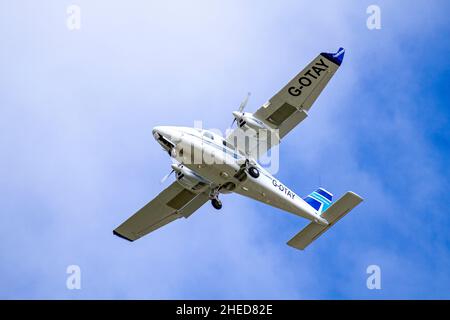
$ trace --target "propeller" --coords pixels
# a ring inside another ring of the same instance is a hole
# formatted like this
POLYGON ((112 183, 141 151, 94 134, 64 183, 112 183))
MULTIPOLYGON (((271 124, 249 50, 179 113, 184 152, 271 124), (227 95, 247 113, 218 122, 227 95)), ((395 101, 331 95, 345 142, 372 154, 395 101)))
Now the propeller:
POLYGON ((161 179, 160 182, 162 184, 169 178, 172 173, 174 173, 175 169, 174 171, 173 169, 161 179))
POLYGON ((252 94, 249 92, 248 91, 247 95, 241 103, 238 111, 239 111, 241 114, 247 104, 250 96, 252 94))
MULTIPOLYGON (((175 171, 175 169, 173 169, 159 181, 161 182, 159 183, 163 184, 175 171)), ((179 165, 178 164, 173 158, 172 160, 172 166, 171 164, 172 168, 173 168, 179 165)))
MULTIPOLYGON (((239 113, 242 113, 248 102, 249 98, 251 94, 252 93, 248 92, 247 95, 241 103, 238 110, 239 113)), ((235 118, 237 117, 235 117, 231 125, 231 127, 233 126, 237 119, 235 118)))

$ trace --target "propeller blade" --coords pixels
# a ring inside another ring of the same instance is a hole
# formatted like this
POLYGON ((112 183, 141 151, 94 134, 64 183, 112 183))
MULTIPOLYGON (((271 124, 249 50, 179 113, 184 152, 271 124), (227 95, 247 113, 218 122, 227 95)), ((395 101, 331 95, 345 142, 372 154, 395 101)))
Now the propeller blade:
MULTIPOLYGON (((238 110, 238 113, 242 113, 248 102, 249 98, 251 94, 252 93, 248 92, 247 95, 241 103, 238 110)), ((237 120, 236 117, 235 117, 230 127, 231 129, 237 120)), ((234 115, 234 112, 233 113, 234 115)))
POLYGON ((161 184, 165 182, 175 170, 171 170, 169 174, 165 175, 161 180, 160 182, 161 184))
POLYGON ((239 109, 239 111, 241 114, 247 104, 250 96, 251 94, 249 91, 247 95, 241 103, 239 109))

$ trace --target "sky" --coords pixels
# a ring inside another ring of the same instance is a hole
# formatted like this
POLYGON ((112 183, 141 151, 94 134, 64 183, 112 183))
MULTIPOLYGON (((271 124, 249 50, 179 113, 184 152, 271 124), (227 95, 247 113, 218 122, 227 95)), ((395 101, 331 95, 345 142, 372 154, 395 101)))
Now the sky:
POLYGON ((448 2, 444 1, 294 1, 105 1, 0 1, 0 203, 0 299, 450 299, 449 177, 450 143, 449 43, 448 2), (344 63, 312 108, 307 119, 286 137, 280 147, 280 169, 276 176, 299 195, 306 195, 322 185, 339 197, 350 189, 363 197, 365 201, 303 252, 285 245, 308 221, 236 195, 222 195, 223 209, 217 212, 208 203, 188 219, 180 219, 132 244, 112 235, 112 230, 166 187, 159 180, 170 171, 170 159, 150 135, 153 127, 161 125, 192 126, 201 119, 205 128, 228 128, 233 114, 248 91, 252 93, 246 111, 255 111, 322 51, 335 52, 341 46, 346 49, 344 63), (69 265, 78 265, 81 271, 81 289, 69 290, 66 285, 69 265), (367 7, 374 4, 381 9, 381 29, 367 29, 367 7), (67 8, 73 4, 81 8, 81 29, 69 30, 67 8), (381 290, 367 288, 368 266, 380 266, 381 290))

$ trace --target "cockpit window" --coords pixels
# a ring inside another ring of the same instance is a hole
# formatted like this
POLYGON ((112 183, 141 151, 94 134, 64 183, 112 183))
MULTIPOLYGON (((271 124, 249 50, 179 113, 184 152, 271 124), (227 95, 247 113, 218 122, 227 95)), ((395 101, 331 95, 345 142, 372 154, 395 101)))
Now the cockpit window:
POLYGON ((208 138, 212 140, 214 140, 214 136, 210 133, 208 132, 204 132, 203 136, 208 138))

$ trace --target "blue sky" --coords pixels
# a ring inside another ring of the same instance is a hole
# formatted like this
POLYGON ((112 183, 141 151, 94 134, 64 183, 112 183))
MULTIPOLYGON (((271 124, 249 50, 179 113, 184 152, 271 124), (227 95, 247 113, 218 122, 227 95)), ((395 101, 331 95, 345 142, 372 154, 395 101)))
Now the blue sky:
POLYGON ((449 177, 450 132, 449 47, 448 3, 444 1, 337 1, 268 1, 165 1, 48 1, 0 1, 0 148, 0 202, 0 298, 54 299, 113 298, 262 298, 311 299, 450 298, 449 177), (232 122, 232 113, 249 90, 253 93, 247 111, 255 110, 321 51, 334 51, 342 45, 347 50, 344 63, 312 109, 307 120, 283 141, 278 178, 299 194, 308 194, 321 183, 338 196, 351 189, 366 198, 364 202, 303 253, 284 245, 307 221, 235 195, 223 196, 224 208, 218 213, 208 204, 187 220, 179 220, 132 244, 111 235, 115 227, 161 191, 160 178, 170 170, 170 160, 151 136, 151 128, 158 125, 193 125, 195 120, 203 120, 206 128, 225 128, 232 122), (72 3, 81 6, 81 31, 71 31, 66 28, 66 7, 72 3), (81 266, 82 290, 66 289, 66 267, 73 264, 81 266), (366 289, 366 267, 373 264, 381 266, 382 290, 366 289), (368 30, 366 8, 373 3, 381 7, 382 30, 368 30))

